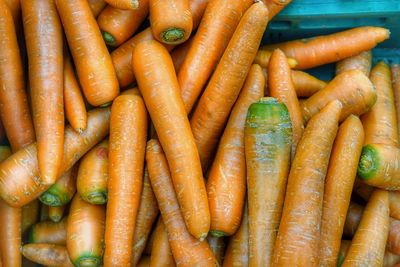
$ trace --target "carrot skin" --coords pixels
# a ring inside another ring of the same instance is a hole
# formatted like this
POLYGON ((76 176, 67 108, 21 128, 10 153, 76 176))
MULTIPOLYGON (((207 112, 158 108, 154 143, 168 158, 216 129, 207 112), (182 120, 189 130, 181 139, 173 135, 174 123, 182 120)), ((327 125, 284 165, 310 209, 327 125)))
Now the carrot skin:
POLYGON ((192 37, 182 44, 176 47, 171 53, 171 57, 174 65, 175 71, 177 73, 178 73, 183 63, 194 40, 194 37, 192 37))
POLYGON ((321 90, 327 85, 326 82, 320 80, 315 77, 312 76, 305 72, 300 71, 292 70, 292 78, 296 93, 298 97, 309 97, 320 90, 321 90))
POLYGON ((67 250, 65 246, 63 246, 52 244, 27 244, 23 246, 22 250, 23 256, 32 261, 40 264, 49 266, 66 267, 72 267, 74 266, 71 262, 69 258, 67 250))
MULTIPOLYGON (((392 83, 394 98, 396 112, 397 122, 398 123, 400 119, 400 64, 393 64, 392 66, 391 64, 391 69, 392 83)), ((400 127, 398 127, 398 138, 400 141, 400 127)))
POLYGON ((154 231, 155 236, 150 258, 150 267, 172 267, 176 266, 171 250, 166 229, 161 217, 160 217, 158 221, 157 225, 154 231))
MULTIPOLYGON (((263 68, 268 68, 269 63, 272 53, 271 51, 259 49, 254 60, 254 63, 259 65, 263 68)), ((294 59, 290 58, 288 58, 288 63, 291 68, 294 68, 297 64, 297 63, 294 59)))
POLYGON ((2 267, 16 267, 21 266, 21 254, 20 250, 21 244, 21 230, 20 226, 21 218, 21 208, 16 208, 10 207, 6 202, 0 199, 0 252, 2 255, 2 267))
POLYGON ((32 226, 29 232, 29 243, 44 243, 62 245, 66 245, 67 229, 67 218, 64 219, 57 223, 50 221, 46 221, 38 223, 32 226))
POLYGON ((372 54, 371 49, 367 51, 361 52, 360 54, 347 58, 336 63, 336 75, 337 75, 345 71, 351 70, 354 69, 358 69, 363 72, 366 76, 369 76, 371 68, 372 60, 372 54))
POLYGON ((64 216, 65 211, 66 209, 66 205, 62 205, 64 206, 49 206, 49 219, 54 222, 57 223, 61 221, 64 216))
POLYGON ((139 0, 105 0, 108 4, 116 8, 122 9, 126 9, 133 10, 138 9, 140 4, 139 0))
POLYGON ((87 0, 88 3, 92 13, 95 18, 99 17, 98 16, 105 7, 106 7, 107 3, 103 0, 87 0))
POLYGON ((21 219, 22 217, 21 226, 21 233, 23 234, 33 225, 38 221, 39 217, 39 201, 36 199, 21 208, 21 219))

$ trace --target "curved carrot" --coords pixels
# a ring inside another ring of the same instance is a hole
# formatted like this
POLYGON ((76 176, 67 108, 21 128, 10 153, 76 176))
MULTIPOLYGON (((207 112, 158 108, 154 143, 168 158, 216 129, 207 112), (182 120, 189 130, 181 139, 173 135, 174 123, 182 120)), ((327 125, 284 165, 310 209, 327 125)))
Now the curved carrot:
POLYGON ((351 245, 345 258, 342 267, 355 266, 382 266, 383 262, 389 227, 389 202, 388 193, 389 192, 377 189, 373 193, 365 209, 359 226, 352 241, 351 245))
POLYGON ((120 9, 110 6, 108 6, 102 11, 97 19, 97 22, 102 33, 104 39, 107 44, 111 46, 118 46, 130 38, 137 30, 141 24, 146 18, 148 14, 149 10, 149 0, 139 0, 139 5, 138 9, 132 10, 124 10, 120 9))
POLYGON ((21 242, 21 208, 13 208, 9 206, 6 202, 0 199, 0 252, 2 255, 2 267, 12 267, 21 266, 21 254, 20 250, 21 242))
POLYGON ((293 83, 298 97, 309 97, 313 95, 315 93, 321 90, 327 85, 324 81, 320 80, 313 76, 305 72, 292 70, 291 74, 293 83))
POLYGON ((323 199, 324 181, 328 166, 331 150, 338 127, 339 118, 342 106, 339 101, 333 100, 309 121, 297 148, 297 152, 293 161, 289 175, 285 201, 283 209, 282 216, 274 252, 274 258, 273 262, 274 266, 318 266, 320 260, 319 255, 320 229, 322 213, 323 199))
POLYGON ((108 197, 106 223, 104 266, 129 266, 131 261, 132 253, 133 237, 142 187, 144 162, 147 132, 147 114, 145 106, 141 97, 136 95, 121 95, 114 100, 112 107, 110 125, 109 150, 109 167, 108 190, 108 197))
POLYGON ((171 249, 177 266, 216 266, 217 262, 207 242, 201 241, 189 233, 184 221, 173 185, 166 158, 158 141, 154 139, 147 142, 146 153, 146 160, 151 184, 158 203, 161 215, 166 228, 171 249))
POLYGON ((302 104, 303 112, 303 118, 306 123, 309 119, 324 107, 332 100, 340 100, 343 106, 341 114, 341 121, 348 117, 351 114, 360 115, 368 111, 375 104, 377 97, 376 91, 370 80, 359 70, 350 70, 338 75, 321 90, 317 92, 309 98, 302 104))
POLYGON ((62 0, 55 0, 57 7, 64 29, 73 58, 79 79, 81 85, 86 98, 91 105, 96 106, 107 104, 115 98, 119 93, 118 83, 109 53, 102 37, 96 21, 93 16, 87 1, 73 0, 66 1, 62 0))
POLYGON ((293 134, 292 145, 292 149, 291 154, 293 159, 299 141, 301 138, 304 128, 302 118, 302 114, 299 103, 296 93, 291 75, 291 70, 287 59, 285 55, 281 50, 277 49, 272 54, 268 68, 268 87, 270 96, 275 98, 285 104, 288 109, 291 121, 293 134))
POLYGON ((52 244, 27 244, 23 246, 22 250, 23 256, 32 261, 40 264, 49 266, 66 267, 71 267, 75 266, 71 263, 66 247, 64 246, 52 244))
POLYGON ((69 57, 64 57, 64 88, 63 92, 64 100, 65 115, 70 124, 74 130, 80 133, 86 129, 87 125, 87 113, 84 100, 80 88, 76 79, 74 71, 69 57))
MULTIPOLYGON (((269 63, 272 53, 271 51, 259 49, 254 60, 254 63, 259 65, 263 68, 267 68, 269 64, 269 63)), ((294 59, 290 58, 287 58, 288 63, 291 68, 293 68, 295 67, 297 63, 294 59)))
POLYGON ((372 60, 372 54, 371 49, 367 51, 361 52, 360 54, 344 59, 336 63, 336 75, 337 75, 343 72, 354 69, 358 69, 363 72, 366 76, 369 76, 371 68, 372 60))
POLYGON ((32 101, 33 119, 36 134, 37 144, 39 170, 44 183, 51 185, 56 181, 61 163, 63 152, 64 113, 63 100, 63 43, 62 28, 55 4, 53 0, 39 1, 23 0, 21 2, 26 44, 29 62, 29 77, 32 101))
POLYGON ((104 206, 91 204, 85 201, 77 194, 73 200, 71 206, 67 224, 67 237, 66 244, 69 256, 75 266, 100 266, 102 262, 105 223, 106 212, 104 206))
POLYGON ((270 14, 269 17, 270 17, 269 20, 270 20, 277 14, 286 6, 289 4, 290 4, 291 0, 263 0, 268 9, 270 14))
POLYGON ((400 255, 400 221, 392 218, 390 218, 390 223, 388 237, 386 248, 386 249, 395 254, 400 255))
POLYGON ((192 37, 187 40, 187 41, 180 45, 175 48, 171 53, 171 57, 174 65, 175 71, 177 73, 178 73, 181 67, 194 40, 194 37, 192 37))
POLYGON ((93 204, 105 204, 107 201, 107 188, 108 172, 109 160, 108 161, 109 146, 108 148, 109 143, 107 139, 97 145, 92 149, 81 159, 78 172, 77 179, 77 190, 81 197, 86 201, 93 204))
POLYGON ((222 263, 226 246, 225 241, 225 237, 222 236, 218 237, 217 237, 210 235, 207 237, 207 241, 210 247, 210 248, 214 255, 220 267, 222 264, 222 263))
POLYGON ((140 43, 133 52, 133 60, 132 62, 140 91, 142 94, 153 123, 168 160, 175 189, 179 193, 177 195, 184 219, 190 233, 199 239, 204 239, 209 231, 210 219, 207 196, 198 153, 194 139, 190 127, 189 121, 179 94, 179 87, 171 58, 166 49, 159 43, 155 41, 140 43), (168 116, 168 120, 164 119, 168 116))
POLYGON ((364 140, 364 131, 360 119, 354 115, 350 115, 340 126, 333 146, 330 158, 329 165, 325 181, 321 227, 321 232, 319 254, 321 259, 320 264, 323 266, 335 266, 337 262, 337 256, 340 249, 340 244, 342 236, 346 215, 349 205, 354 182, 357 172, 358 163, 360 156, 364 140))
POLYGON ((66 205, 62 205, 64 206, 49 206, 49 219, 54 222, 57 223, 61 221, 64 216, 64 213, 66 209, 66 205))
POLYGON ((374 106, 367 112, 361 118, 365 131, 365 144, 370 144, 377 143, 397 146, 399 142, 398 137, 398 130, 394 100, 393 89, 392 90, 390 67, 384 62, 382 61, 375 65, 370 74, 370 78, 376 90, 377 96, 377 100, 374 106))
POLYGON ((66 245, 67 227, 67 218, 64 219, 57 223, 50 221, 46 221, 38 223, 32 226, 29 232, 29 243, 45 243, 61 245, 66 245))
POLYGON ((351 202, 348 208, 348 209, 345 222, 344 221, 343 234, 344 236, 352 238, 357 230, 358 227, 364 211, 364 207, 356 203, 352 202, 351 202))
POLYGON ((240 225, 245 198, 246 184, 246 164, 244 152, 244 130, 247 112, 250 105, 254 102, 263 97, 265 80, 262 74, 261 68, 257 65, 253 65, 250 70, 238 99, 233 108, 228 122, 219 144, 217 152, 209 173, 207 183, 207 192, 209 201, 211 220, 211 234, 216 236, 225 235, 233 235, 240 225))
POLYGON ((38 221, 39 217, 39 201, 36 199, 26 205, 22 207, 21 214, 22 221, 21 222, 21 233, 23 234, 33 225, 38 221))
MULTIPOLYGON (((50 187, 42 183, 38 168, 36 144, 34 143, 14 153, 14 154, 0 164, 0 195, 10 206, 21 207, 30 202, 39 196, 50 187)), ((64 135, 64 151, 62 165, 59 171, 62 174, 72 167, 82 156, 96 144, 102 140, 108 134, 109 128, 110 108, 99 108, 88 112, 88 125, 86 130, 80 135, 70 127, 66 127, 64 135)))
MULTIPOLYGON (((397 123, 400 119, 400 64, 394 64, 390 66, 392 67, 391 68, 392 83, 394 98, 395 106, 397 118, 397 123)), ((400 141, 400 127, 398 127, 398 138, 400 141)))
POLYGON ((94 17, 97 18, 98 16, 105 7, 106 7, 107 3, 103 0, 87 0, 88 3, 94 17))
MULTIPOLYGON (((192 44, 182 65, 178 74, 178 79, 181 89, 181 95, 187 113, 189 113, 196 102, 212 72, 214 68, 223 54, 239 22, 242 15, 250 5, 240 1, 235 1, 215 0, 209 2, 192 44)), ((253 45, 258 47, 258 44, 253 45)))
POLYGON ((171 267, 175 266, 175 262, 171 250, 166 229, 161 217, 160 217, 156 226, 154 236, 155 234, 154 241, 152 248, 150 262, 150 267, 171 267))
POLYGON ((108 4, 116 8, 123 9, 137 9, 139 8, 141 3, 140 4, 139 0, 105 0, 108 4))
POLYGON ((270 50, 271 51, 279 47, 287 56, 295 59, 298 63, 294 69, 306 69, 338 61, 371 49, 375 47, 379 43, 389 38, 390 34, 389 30, 383 28, 366 26, 352 29, 328 35, 319 36, 307 39, 303 39, 270 45, 263 46, 262 49, 270 50))
POLYGON ((238 96, 257 51, 267 24, 268 10, 262 2, 257 2, 250 7, 244 14, 227 47, 196 108, 190 121, 193 133, 199 153, 203 169, 206 171, 210 163, 211 159, 232 107, 238 96))

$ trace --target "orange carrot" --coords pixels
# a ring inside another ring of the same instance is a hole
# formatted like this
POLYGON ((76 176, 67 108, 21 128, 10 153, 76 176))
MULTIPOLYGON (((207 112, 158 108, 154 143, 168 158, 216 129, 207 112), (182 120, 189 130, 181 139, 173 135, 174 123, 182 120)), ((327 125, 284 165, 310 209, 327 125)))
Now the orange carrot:
POLYGON ((390 222, 388 238, 387 242, 386 249, 395 254, 400 255, 400 221, 392 218, 390 218, 390 222))
POLYGON ((313 38, 297 40, 270 45, 263 46, 262 49, 270 50, 271 51, 279 47, 287 56, 295 59, 298 63, 295 68, 298 69, 306 69, 338 61, 371 49, 375 47, 379 43, 389 38, 390 34, 389 30, 384 28, 364 26, 328 35, 313 37, 313 38))
POLYGON ((74 61, 77 72, 85 97, 91 105, 96 106, 107 104, 115 98, 119 93, 118 83, 109 53, 101 35, 101 33, 88 5, 87 1, 75 0, 63 1, 65 0, 55 0, 57 7, 74 61))
MULTIPOLYGON (((267 68, 271 57, 272 53, 271 51, 259 49, 254 60, 254 63, 259 65, 263 68, 267 68)), ((288 63, 291 68, 293 68, 295 67, 297 63, 294 59, 290 58, 287 58, 288 63)))
POLYGON ((352 241, 352 242, 342 266, 344 267, 353 266, 382 266, 383 262, 389 227, 389 203, 388 192, 378 189, 373 192, 364 212, 359 226, 352 241))
POLYGON ((178 73, 181 67, 194 40, 194 36, 189 39, 184 43, 176 47, 171 53, 171 57, 173 61, 174 66, 176 73, 178 73))
POLYGON ((13 18, 14 24, 18 33, 18 29, 20 29, 21 10, 21 2, 18 0, 4 0, 5 4, 6 3, 10 10, 13 18))
POLYGON ((263 0, 268 9, 270 14, 269 16, 270 16, 269 20, 270 20, 277 14, 286 6, 289 4, 290 4, 291 0, 263 0))
POLYGON ((25 257, 30 260, 37 263, 49 266, 66 267, 72 267, 74 266, 71 262, 66 248, 67 247, 53 244, 27 244, 22 247, 22 252, 25 257))
POLYGON ((88 3, 94 17, 97 18, 98 16, 105 7, 106 7, 107 3, 103 0, 87 0, 88 3))
POLYGON ((54 222, 57 223, 61 221, 64 216, 64 213, 66 209, 66 205, 62 205, 64 206, 49 206, 49 219, 54 222))
POLYGON ((351 202, 348 208, 348 209, 345 222, 344 221, 343 235, 347 237, 351 237, 352 238, 357 230, 360 220, 361 222, 362 215, 364 211, 364 207, 356 203, 352 202, 351 202))
POLYGON ((311 75, 305 72, 292 70, 291 75, 292 73, 292 78, 296 93, 298 97, 309 97, 313 95, 315 93, 321 90, 326 86, 326 82, 322 81, 311 75))
POLYGON ((150 267, 171 267, 176 266, 171 250, 166 229, 161 217, 160 217, 156 226, 154 236, 155 234, 154 242, 152 246, 151 256, 150 261, 150 267))
POLYGON ((336 99, 342 102, 343 107, 340 120, 344 120, 351 114, 360 115, 366 112, 375 104, 377 97, 374 87, 370 80, 359 70, 350 70, 338 75, 330 82, 329 82, 325 88, 317 92, 309 98, 302 104, 303 112, 303 118, 305 122, 307 121, 331 101, 336 99))
MULTIPOLYGON (((39 196, 50 187, 44 184, 39 174, 37 159, 37 155, 36 144, 34 143, 15 153, 6 160, 0 164, 0 196, 10 205, 16 207, 22 207, 39 196)), ((72 167, 82 156, 96 144, 102 140, 108 134, 109 128, 109 124, 110 108, 100 108, 92 110, 88 114, 88 125, 86 130, 81 134, 79 134, 67 126, 64 135, 64 151, 62 165, 59 172, 62 174, 72 167)))
POLYGON ((23 234, 33 225, 38 221, 39 217, 39 201, 36 199, 26 205, 22 207, 21 214, 22 221, 21 222, 21 233, 23 234))
POLYGON ((166 228, 171 249, 177 266, 217 266, 217 262, 207 242, 198 240, 198 238, 191 235, 187 229, 182 215, 180 209, 168 166, 166 158, 158 141, 154 139, 147 142, 146 153, 146 160, 151 184, 158 203, 161 215, 166 228))
POLYGON ((6 202, 0 199, 0 252, 2 255, 2 267, 14 267, 21 266, 21 254, 20 250, 21 242, 21 208, 13 208, 9 206, 6 202))
POLYGON ((175 189, 179 193, 177 195, 184 219, 190 233, 198 239, 204 239, 209 231, 210 219, 207 195, 204 182, 198 153, 188 119, 181 99, 179 93, 179 87, 171 58, 166 49, 159 43, 154 41, 140 43, 133 52, 133 60, 132 62, 140 91, 142 94, 151 118, 166 155, 170 168, 175 189), (164 119, 168 116, 168 120, 164 119))
MULTIPOLYGON (((396 108, 397 122, 400 120, 400 64, 394 64, 391 66, 392 84, 394 96, 395 108, 396 108)), ((398 127, 398 138, 400 141, 400 127, 398 127)))
POLYGON ((268 10, 262 2, 257 2, 250 7, 244 14, 229 43, 212 77, 199 101, 191 119, 191 125, 193 133, 199 153, 202 166, 205 172, 209 165, 215 149, 232 107, 238 96, 255 56, 263 34, 267 24, 268 10))
POLYGON ((147 113, 142 98, 136 95, 121 95, 114 100, 112 107, 110 125, 109 150, 109 167, 108 190, 108 197, 106 223, 104 265, 107 266, 129 266, 131 261, 132 253, 133 237, 142 187, 144 162, 147 131, 147 113))
POLYGON ((107 6, 100 14, 97 20, 99 27, 102 32, 103 37, 106 43, 111 46, 118 46, 130 38, 137 30, 141 24, 146 18, 148 14, 149 8, 149 0, 139 0, 139 5, 138 9, 132 10, 124 10, 116 8, 111 6, 107 6))
POLYGON ((342 106, 339 101, 333 100, 310 120, 299 143, 295 157, 293 161, 288 179, 288 183, 281 221, 274 252, 274 266, 318 266, 319 262, 319 254, 320 230, 323 202, 324 181, 328 166, 331 150, 338 127, 338 123, 342 106))
POLYGON ((337 75, 345 71, 354 69, 358 69, 363 72, 368 77, 371 69, 372 59, 372 54, 371 49, 367 51, 361 52, 360 54, 344 59, 336 63, 336 75, 337 75))
POLYGON ((46 221, 38 223, 32 226, 29 233, 29 243, 45 243, 61 245, 66 245, 67 227, 67 218, 64 219, 57 223, 50 221, 46 221))
POLYGON ((320 264, 323 266, 336 266, 346 215, 349 206, 353 186, 357 171, 358 164, 364 140, 364 131, 360 119, 354 115, 350 115, 342 124, 340 127, 332 149, 329 165, 326 177, 323 201, 320 244, 319 253, 321 259, 320 264))
POLYGON ((207 238, 207 241, 210 247, 210 248, 214 255, 220 267, 222 264, 223 258, 225 250, 226 245, 225 242, 225 237, 217 237, 209 235, 207 238))
POLYGON ((134 10, 139 8, 141 3, 140 4, 139 0, 105 0, 108 4, 116 8, 123 9, 130 9, 134 10))

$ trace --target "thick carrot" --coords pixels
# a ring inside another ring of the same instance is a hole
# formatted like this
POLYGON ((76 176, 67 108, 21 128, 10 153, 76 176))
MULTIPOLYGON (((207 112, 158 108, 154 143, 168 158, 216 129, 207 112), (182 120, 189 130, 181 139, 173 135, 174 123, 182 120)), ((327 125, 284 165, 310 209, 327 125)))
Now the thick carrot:
POLYGON ((51 185, 56 181, 61 163, 63 153, 64 131, 63 81, 63 43, 62 28, 61 24, 54 1, 50 0, 41 1, 23 0, 21 2, 25 36, 29 63, 29 78, 31 91, 33 118, 37 142, 37 152, 39 168, 43 183, 51 185))
POLYGON ((245 198, 246 184, 246 165, 244 147, 244 130, 247 112, 250 105, 254 102, 263 97, 265 81, 260 66, 254 64, 250 70, 244 85, 232 111, 228 122, 219 144, 217 152, 208 176, 207 185, 207 192, 209 201, 211 220, 211 234, 218 236, 223 235, 233 235, 237 230, 240 225, 245 198))
POLYGON ((154 241, 152 248, 150 262, 150 267, 171 267, 176 266, 172 253, 168 238, 168 235, 165 226, 161 217, 160 217, 156 226, 154 236, 155 234, 154 241))
POLYGON ((372 54, 371 49, 367 51, 361 52, 360 54, 344 59, 336 63, 336 75, 337 75, 348 70, 357 69, 358 69, 363 72, 366 76, 369 76, 371 68, 372 60, 372 54))
POLYGON ((29 232, 29 243, 45 243, 61 245, 66 245, 67 229, 67 218, 64 219, 57 223, 50 221, 46 221, 38 223, 32 226, 29 232))
POLYGON ((298 63, 295 68, 298 69, 306 69, 338 61, 371 49, 375 47, 379 43, 389 38, 390 32, 386 28, 364 26, 328 35, 313 37, 313 38, 297 40, 265 46, 261 48, 271 51, 279 47, 287 56, 295 59, 298 63))
POLYGON ((133 52, 133 64, 139 87, 139 89, 142 94, 153 123, 168 160, 174 185, 182 212, 187 227, 190 233, 199 239, 204 239, 209 231, 210 219, 207 195, 203 178, 199 156, 187 116, 181 99, 179 93, 179 87, 171 58, 166 49, 159 43, 155 41, 140 43, 133 52))
POLYGON ((102 33, 104 39, 107 44, 111 46, 118 46, 130 38, 137 30, 142 23, 146 18, 148 14, 149 10, 149 0, 139 0, 139 5, 138 9, 132 10, 124 10, 120 9, 110 6, 108 6, 102 11, 97 19, 97 22, 102 33))
MULTIPOLYGON (((396 108, 397 122, 399 122, 400 118, 400 64, 394 64, 390 66, 392 67, 391 68, 392 84, 394 96, 395 108, 396 108)), ((400 127, 398 127, 398 138, 400 141, 400 127)))
POLYGON ((286 6, 289 4, 290 4, 291 0, 263 0, 268 9, 270 14, 269 16, 270 16, 269 20, 270 20, 277 14, 286 6))
POLYGON ((107 3, 103 0, 87 0, 88 3, 92 13, 95 18, 99 17, 98 16, 105 7, 106 7, 107 3))
POLYGON ((344 120, 351 114, 360 115, 368 111, 375 104, 377 97, 376 91, 373 84, 371 82, 360 70, 350 70, 336 76, 332 81, 327 84, 327 86, 310 97, 302 104, 304 121, 306 122, 314 115, 324 107, 331 101, 336 99, 342 102, 343 107, 340 120, 344 120))
POLYGON ((394 100, 393 91, 391 81, 391 75, 389 66, 385 62, 381 61, 371 70, 370 78, 376 90, 377 96, 377 100, 374 106, 367 112, 361 118, 365 131, 365 144, 370 144, 377 143, 397 146, 399 142, 398 137, 398 130, 394 100))
POLYGON ((80 133, 86 129, 87 125, 87 113, 84 100, 80 88, 76 79, 74 71, 69 57, 65 57, 64 60, 64 92, 63 90, 64 101, 65 115, 68 121, 74 130, 80 133))
POLYGON ((182 44, 176 47, 171 53, 171 57, 173 61, 174 66, 176 73, 178 73, 181 67, 194 40, 194 37, 192 37, 182 44))
POLYGON ((348 208, 348 209, 345 222, 344 221, 343 234, 344 236, 352 238, 357 230, 358 227, 364 211, 364 207, 356 203, 352 202, 351 202, 348 208))
MULTIPOLYGON (((271 51, 259 49, 254 60, 254 63, 259 65, 263 68, 268 68, 269 63, 272 53, 271 51)), ((291 68, 293 68, 295 67, 297 63, 294 59, 290 58, 287 58, 288 63, 291 68)))
POLYGON ((26 205, 22 207, 21 214, 22 221, 21 222, 21 233, 23 234, 33 225, 39 220, 39 203, 38 199, 36 199, 26 205))
POLYGON ((132 260, 131 262, 133 266, 137 265, 145 249, 147 243, 150 238, 152 227, 157 217, 158 213, 158 209, 157 202, 150 184, 147 168, 146 166, 144 170, 143 186, 141 195, 140 204, 137 216, 133 238, 133 245, 132 260))
POLYGON ((324 181, 327 170, 332 147, 338 127, 338 123, 342 106, 339 101, 333 100, 310 120, 299 143, 295 157, 293 161, 288 179, 288 183, 281 221, 274 252, 274 266, 318 266, 320 258, 319 255, 320 230, 323 202, 324 181))
POLYGON ((121 9, 129 9, 134 10, 139 8, 141 3, 140 4, 139 0, 105 0, 108 4, 116 8, 121 9))
POLYGON ((16 267, 21 266, 21 254, 20 250, 21 242, 21 208, 13 208, 9 206, 6 202, 0 199, 0 253, 2 256, 2 267, 16 267))
POLYGON ((101 266, 104 248, 103 248, 105 224, 105 219, 106 215, 105 206, 91 204, 85 201, 77 194, 73 200, 71 206, 67 224, 67 238, 66 243, 69 256, 75 266, 101 266))
POLYGON ((62 205, 64 206, 49 206, 49 219, 54 222, 57 223, 61 221, 64 216, 65 211, 67 207, 65 206, 67 205, 62 205))
POLYGON ((359 226, 352 241, 352 242, 342 266, 344 267, 351 266, 382 266, 384 257, 389 227, 389 202, 388 193, 389 192, 377 189, 373 193, 365 209, 359 226))
POLYGON ((298 97, 309 97, 313 95, 315 93, 323 89, 327 85, 325 81, 320 80, 313 76, 305 72, 292 70, 291 75, 292 73, 292 80, 298 97))
POLYGON ((66 247, 64 246, 52 244, 27 244, 22 247, 22 252, 25 257, 30 260, 37 263, 48 266, 67 267, 71 267, 75 266, 71 263, 66 247))
POLYGON ((358 164, 364 140, 364 133, 363 126, 359 118, 351 114, 341 125, 334 143, 332 150, 326 178, 323 200, 323 205, 321 227, 321 232, 319 254, 321 259, 320 266, 336 266, 346 215, 349 205, 354 182, 356 176, 358 164))
POLYGON ((249 266, 271 266, 272 259, 276 235, 279 225, 285 193, 286 183, 290 165, 290 155, 292 144, 292 132, 290 116, 288 110, 285 105, 274 98, 263 98, 250 106, 248 111, 244 133, 245 149, 247 172, 248 201, 249 215, 249 266))
POLYGON ((0 1, 0 39, 4 41, 0 43, 0 60, 3 64, 0 64, 0 86, 3 90, 0 90, 0 114, 3 125, 11 147, 14 152, 31 143, 35 140, 35 134, 28 105, 24 82, 23 69, 14 24, 12 20, 11 12, 4 1, 0 1))
POLYGON ((210 247, 210 248, 214 255, 220 267, 222 265, 225 249, 226 248, 225 237, 221 236, 222 237, 217 237, 210 235, 207 237, 207 241, 210 247))
POLYGON ((107 191, 108 169, 109 164, 108 157, 109 152, 108 147, 109 143, 107 139, 97 145, 92 149, 84 156, 80 162, 78 174, 77 179, 77 190, 81 197, 86 201, 93 204, 105 204, 107 201, 107 191))
POLYGON ((131 261, 132 253, 133 237, 142 187, 144 162, 147 132, 147 113, 142 98, 136 95, 121 95, 114 100, 111 113, 109 145, 109 167, 108 190, 108 198, 106 222, 104 266, 129 266, 131 261))
POLYGON ((206 171, 209 165, 215 149, 232 107, 234 104, 244 83, 245 79, 253 61, 267 24, 268 10, 262 2, 257 2, 250 7, 244 14, 229 43, 212 77, 199 101, 191 119, 191 125, 193 133, 199 153, 203 169, 206 171))
MULTIPOLYGON (((34 143, 15 153, 6 160, 0 164, 0 195, 6 202, 15 207, 22 207, 39 196, 50 187, 44 184, 39 174, 37 159, 37 155, 36 144, 34 143)), ((108 134, 109 128, 110 108, 100 108, 88 111, 88 125, 86 130, 80 135, 70 127, 66 127, 64 135, 64 151, 62 165, 59 172, 62 174, 72 167, 86 152, 103 139, 108 134)))
POLYGON ((115 98, 119 93, 119 89, 115 71, 112 64, 111 58, 109 54, 96 21, 92 14, 87 1, 75 0, 66 1, 60 0, 55 0, 57 7, 74 61, 77 72, 85 97, 91 105, 96 106, 107 104, 115 98))
POLYGON ((279 101, 285 104, 288 109, 291 121, 293 137, 292 142, 292 149, 291 154, 293 159, 296 151, 296 148, 304 130, 301 110, 291 75, 291 70, 285 55, 281 50, 277 49, 272 54, 268 68, 268 87, 270 96, 275 98, 279 101))
POLYGON ((186 227, 178 202, 171 178, 171 174, 169 170, 166 158, 158 141, 154 139, 147 142, 146 153, 146 160, 151 184, 158 203, 161 215, 166 228, 171 249, 177 266, 216 266, 217 262, 207 242, 202 241, 190 234, 186 227))
MULTIPOLYGON (((186 112, 189 113, 200 95, 214 68, 217 64, 224 52, 239 22, 242 15, 250 5, 241 1, 235 1, 215 0, 209 2, 192 44, 182 65, 178 74, 178 79, 181 89, 181 94, 185 107, 186 112)), ((258 44, 253 45, 258 47, 258 44)))

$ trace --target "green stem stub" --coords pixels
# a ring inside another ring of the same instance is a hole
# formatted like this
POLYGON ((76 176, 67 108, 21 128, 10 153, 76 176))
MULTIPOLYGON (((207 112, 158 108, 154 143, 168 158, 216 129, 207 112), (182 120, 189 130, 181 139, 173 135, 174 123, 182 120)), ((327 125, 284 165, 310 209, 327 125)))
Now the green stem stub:
POLYGON ((54 194, 50 192, 46 192, 42 194, 39 199, 40 199, 41 202, 49 206, 61 206, 63 205, 61 200, 58 195, 54 194))
POLYGON ((102 34, 105 41, 107 45, 114 46, 116 44, 116 40, 115 39, 110 33, 103 31, 102 30, 102 34))
POLYGON ((181 42, 185 35, 185 31, 183 29, 177 28, 169 28, 161 33, 161 37, 160 35, 162 41, 169 44, 176 44, 181 42))
POLYGON ((210 233, 213 237, 223 237, 228 235, 225 233, 226 232, 215 230, 211 230, 210 233))
POLYGON ((363 147, 360 159, 358 166, 358 176, 362 179, 366 180, 370 179, 375 176, 380 164, 380 159, 378 151, 375 149, 373 145, 367 145, 363 147))
POLYGON ((74 266, 81 267, 94 267, 101 266, 102 262, 101 257, 92 255, 89 254, 91 253, 86 253, 84 254, 75 260, 73 262, 74 266))
POLYGON ((86 200, 91 203, 97 205, 101 205, 106 203, 107 201, 107 192, 105 191, 96 191, 98 192, 93 192, 87 195, 86 200))

